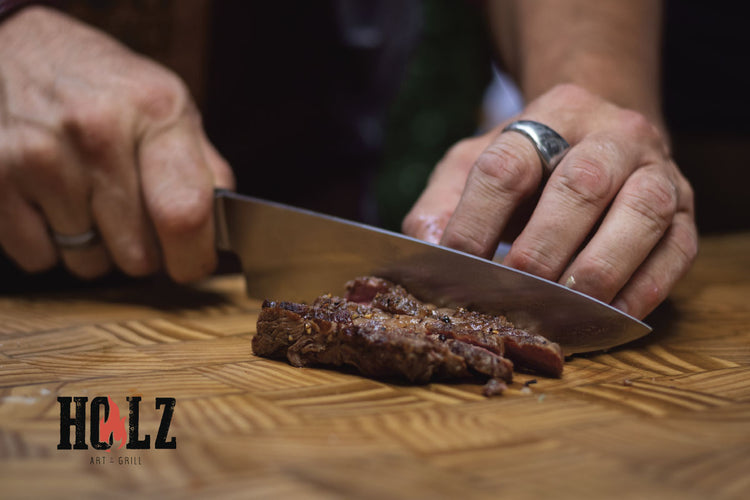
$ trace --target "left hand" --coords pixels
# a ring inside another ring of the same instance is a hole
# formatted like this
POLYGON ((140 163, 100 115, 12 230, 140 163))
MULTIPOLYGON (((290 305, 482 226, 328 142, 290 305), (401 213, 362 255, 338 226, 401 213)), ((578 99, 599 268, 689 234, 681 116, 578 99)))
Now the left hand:
MULTIPOLYGON (((503 263, 510 266, 569 286, 612 305, 637 318, 643 318, 666 298, 673 286, 689 267, 698 250, 692 188, 671 158, 668 143, 658 128, 639 113, 619 107, 574 85, 559 85, 529 104, 517 119, 534 120, 553 128, 572 146, 547 181, 530 216, 515 239, 503 263)), ((509 232, 523 207, 538 194, 544 178, 540 160, 529 139, 517 133, 501 133, 508 121, 487 134, 457 143, 437 165, 424 192, 403 222, 404 233, 490 259, 502 238, 514 237, 509 232)))

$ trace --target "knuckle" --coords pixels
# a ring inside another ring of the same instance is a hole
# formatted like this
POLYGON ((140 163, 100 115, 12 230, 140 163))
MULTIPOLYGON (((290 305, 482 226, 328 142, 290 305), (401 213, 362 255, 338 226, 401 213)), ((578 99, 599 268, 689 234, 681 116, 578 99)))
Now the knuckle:
POLYGON ((550 109, 558 109, 562 110, 560 106, 576 110, 580 113, 589 110, 593 107, 599 107, 602 103, 602 99, 583 87, 573 83, 559 83, 551 88, 542 98, 538 106, 533 102, 530 104, 540 111, 544 111, 545 108, 550 109), (546 103, 542 107, 542 102, 546 103))
POLYGON ((527 194, 534 189, 534 178, 531 172, 522 152, 505 143, 496 143, 485 150, 477 159, 474 168, 480 175, 482 180, 494 191, 505 193, 527 194))
POLYGON ((463 158, 467 149, 465 142, 465 140, 461 140, 450 147, 444 155, 444 159, 448 161, 457 161, 463 158))
POLYGON ((568 83, 559 83, 555 85, 550 89, 549 94, 554 96, 558 96, 567 100, 572 100, 577 101, 590 97, 590 92, 577 84, 566 82, 568 83))
POLYGON ((661 139, 661 134, 658 129, 646 116, 639 112, 628 109, 620 108, 618 117, 617 118, 620 125, 625 132, 637 138, 652 139, 661 139))
POLYGON ((639 112, 633 110, 621 108, 617 108, 618 112, 616 116, 617 124, 622 135, 629 138, 636 144, 646 145, 650 148, 646 158, 654 162, 661 162, 668 161, 671 154, 671 149, 669 141, 654 123, 650 121, 647 117, 639 112))
POLYGON ((681 192, 682 196, 692 204, 695 196, 694 190, 691 184, 686 180, 685 180, 681 188, 681 192))
POLYGON ((620 108, 619 113, 618 120, 623 128, 627 130, 643 134, 647 133, 651 133, 654 129, 648 119, 642 114, 636 111, 630 109, 620 108))
POLYGON ((689 181, 680 175, 678 184, 679 186, 679 190, 680 202, 679 206, 685 210, 690 213, 694 212, 695 196, 694 190, 689 181))
POLYGON ((571 195, 579 202, 587 205, 600 206, 607 203, 612 196, 614 178, 603 162, 590 156, 572 159, 559 166, 556 173, 558 182, 553 183, 549 186, 562 191, 565 196, 571 195))
POLYGON ((59 156, 60 148, 57 140, 51 135, 27 129, 19 136, 20 154, 21 163, 30 167, 46 168, 55 164, 59 156))
POLYGON ((53 136, 49 134, 34 132, 28 132, 23 134, 20 143, 20 148, 19 160, 23 167, 31 172, 35 179, 38 179, 43 182, 48 181, 54 181, 62 178, 62 172, 60 168, 60 161, 62 154, 62 149, 57 139, 53 136))
POLYGON ((581 264, 580 270, 576 272, 576 276, 582 276, 592 289, 585 292, 595 296, 603 296, 614 293, 619 288, 621 277, 619 273, 617 264, 603 257, 593 257, 581 264))
POLYGON ((64 119, 64 127, 77 144, 86 152, 96 154, 108 151, 115 147, 118 134, 120 110, 114 103, 101 101, 89 106, 82 106, 70 111, 64 119))
POLYGON ((628 198, 627 204, 630 209, 638 214, 654 232, 663 233, 670 224, 677 210, 678 198, 676 187, 665 178, 653 176, 639 176, 634 182, 631 190, 632 196, 628 198))
POLYGON ((638 307, 646 311, 652 310, 666 298, 668 291, 659 281, 656 276, 650 273, 644 272, 638 274, 637 278, 638 284, 638 307))
POLYGON ((472 163, 476 158, 478 145, 481 141, 477 138, 470 138, 461 140, 450 147, 444 156, 444 161, 464 163, 472 163))
POLYGON ((173 73, 167 70, 160 70, 150 76, 140 88, 136 97, 138 108, 148 117, 156 122, 167 121, 173 119, 181 114, 190 107, 189 93, 185 83, 173 73))
POLYGON ((486 253, 485 246, 480 238, 466 228, 460 227, 456 227, 448 233, 446 233, 441 243, 448 247, 460 250, 470 254, 482 256, 486 253))
POLYGON ((550 279, 555 275, 556 271, 549 261, 549 257, 545 252, 541 251, 537 248, 531 247, 516 248, 512 247, 506 258, 506 263, 512 267, 527 272, 550 279))
POLYGON ((152 209, 152 216, 158 229, 172 235, 180 236, 193 234, 201 229, 212 218, 213 196, 211 189, 191 188, 182 188, 179 192, 159 198, 155 203, 152 209))
POLYGON ((677 251, 682 258, 686 269, 694 261, 698 254, 699 250, 699 246, 697 230, 691 222, 690 224, 674 224, 672 230, 672 241, 677 251))
POLYGON ((617 120, 622 134, 628 137, 631 137, 634 142, 638 144, 648 145, 651 149, 652 161, 660 162, 669 158, 670 152, 669 142, 655 124, 650 121, 645 115, 633 110, 619 108, 619 112, 617 116, 617 120))

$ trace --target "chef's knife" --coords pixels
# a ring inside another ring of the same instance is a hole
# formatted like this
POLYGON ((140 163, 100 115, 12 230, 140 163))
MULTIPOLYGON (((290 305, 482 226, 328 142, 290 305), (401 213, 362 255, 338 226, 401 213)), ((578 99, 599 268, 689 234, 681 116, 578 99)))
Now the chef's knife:
POLYGON ((399 283, 420 299, 441 306, 460 306, 490 314, 504 314, 517 326, 559 343, 567 354, 607 349, 641 337, 652 331, 648 325, 602 302, 553 282, 471 255, 377 228, 281 204, 220 190, 216 192, 215 205, 218 248, 235 252, 242 263, 249 296, 262 299, 310 302, 324 293, 343 294, 343 284, 357 276, 374 275, 399 283))

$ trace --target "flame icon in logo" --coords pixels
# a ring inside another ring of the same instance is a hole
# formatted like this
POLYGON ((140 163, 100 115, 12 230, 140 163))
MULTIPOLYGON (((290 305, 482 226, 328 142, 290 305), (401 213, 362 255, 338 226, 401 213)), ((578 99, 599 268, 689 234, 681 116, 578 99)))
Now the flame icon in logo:
MULTIPOLYGON (((99 426, 99 441, 107 443, 111 435, 113 440, 112 445, 116 441, 120 441, 119 450, 125 445, 127 437, 125 422, 127 417, 120 417, 120 413, 119 409, 110 396, 107 395, 109 407, 109 418, 105 420, 104 418, 100 419, 99 426)), ((112 446, 105 451, 110 453, 112 446)))

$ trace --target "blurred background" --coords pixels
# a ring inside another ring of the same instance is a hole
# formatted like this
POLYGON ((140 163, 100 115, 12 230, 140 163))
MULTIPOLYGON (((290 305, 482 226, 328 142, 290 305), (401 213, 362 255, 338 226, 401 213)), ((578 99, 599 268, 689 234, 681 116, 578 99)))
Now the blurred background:
MULTIPOLYGON (((106 31, 136 51, 163 63, 185 79, 203 115, 208 136, 236 170, 239 191, 397 230, 421 190, 433 166, 453 143, 515 112, 522 102, 511 82, 497 77, 479 1, 437 0, 339 0, 256 2, 231 0, 62 0, 57 3, 67 12, 106 31)), ((667 0, 664 45, 664 106, 673 141, 675 159, 695 186, 699 228, 702 233, 750 229, 750 197, 745 193, 750 177, 750 163, 745 152, 750 134, 747 117, 750 78, 742 66, 747 59, 747 29, 734 1, 715 0, 708 5, 698 0, 667 0)))
POLYGON ((279 2, 139 0, 63 0, 64 10, 105 30, 129 46, 169 66, 186 80, 203 113, 208 136, 232 165, 238 178, 238 191, 395 229, 423 186, 427 176, 444 151, 457 139, 475 134, 480 119, 482 98, 490 78, 490 53, 478 3, 449 0, 337 0, 279 2))

